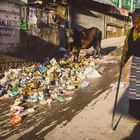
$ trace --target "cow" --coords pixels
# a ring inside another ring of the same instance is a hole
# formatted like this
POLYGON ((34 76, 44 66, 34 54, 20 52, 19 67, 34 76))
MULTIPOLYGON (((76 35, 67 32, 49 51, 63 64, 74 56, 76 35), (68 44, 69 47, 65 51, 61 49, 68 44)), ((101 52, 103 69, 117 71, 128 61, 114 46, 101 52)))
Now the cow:
POLYGON ((94 50, 94 57, 99 56, 100 56, 101 44, 102 37, 102 33, 99 29, 95 27, 91 27, 91 28, 84 30, 80 31, 76 29, 68 30, 67 33, 67 40, 69 48, 72 53, 73 58, 73 62, 78 62, 78 60, 79 54, 81 49, 88 49, 93 46, 94 50))

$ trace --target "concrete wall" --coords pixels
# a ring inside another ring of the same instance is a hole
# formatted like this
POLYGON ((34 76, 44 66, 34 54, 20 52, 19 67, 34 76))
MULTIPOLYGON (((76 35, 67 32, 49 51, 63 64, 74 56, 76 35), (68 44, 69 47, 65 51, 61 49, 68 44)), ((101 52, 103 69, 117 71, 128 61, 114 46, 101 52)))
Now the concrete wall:
POLYGON ((20 7, 14 4, 13 4, 6 2, 2 1, 1 3, 0 1, 0 52, 3 52, 14 51, 19 47, 20 41, 20 7))
POLYGON ((44 11, 41 9, 33 7, 23 7, 25 6, 21 7, 21 17, 24 15, 26 15, 27 25, 28 23, 28 29, 24 31, 21 31, 21 50, 19 50, 19 51, 24 58, 26 57, 35 58, 41 59, 48 56, 53 57, 57 55, 59 44, 60 46, 60 40, 59 29, 57 23, 51 23, 54 22, 50 20, 52 12, 51 13, 44 11), (26 8, 26 10, 23 9, 26 8), (25 11, 27 12, 22 12, 25 11))
POLYGON ((49 56, 53 57, 57 55, 56 53, 60 44, 60 30, 58 27, 57 23, 48 23, 49 16, 47 16, 51 13, 47 13, 41 9, 30 7, 24 6, 20 6, 12 3, 6 2, 0 2, 0 53, 11 53, 19 57, 26 58, 38 58, 38 59, 49 56), (21 21, 23 17, 24 17, 27 23, 27 30, 21 30, 21 21))
POLYGON ((96 27, 98 28, 102 31, 103 35, 104 38, 104 15, 96 12, 95 11, 91 11, 91 14, 92 12, 94 16, 90 16, 82 14, 76 14, 75 19, 74 17, 75 21, 74 20, 75 24, 75 27, 80 29, 84 28, 82 29, 87 28, 85 29, 92 27, 96 27))

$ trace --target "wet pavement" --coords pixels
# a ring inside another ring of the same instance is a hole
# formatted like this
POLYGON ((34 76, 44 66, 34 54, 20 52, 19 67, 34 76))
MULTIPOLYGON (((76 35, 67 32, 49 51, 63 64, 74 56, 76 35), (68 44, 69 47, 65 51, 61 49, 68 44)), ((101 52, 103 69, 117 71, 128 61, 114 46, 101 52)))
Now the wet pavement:
MULTIPOLYGON (((13 134, 17 134, 22 132, 27 131, 25 134, 20 137, 20 139, 24 139, 24 140, 30 137, 34 140, 35 138, 40 139, 44 136, 54 128, 61 123, 65 121, 67 123, 63 124, 65 125, 72 120, 72 118, 82 110, 95 98, 108 89, 110 84, 112 83, 114 79, 114 75, 116 75, 116 69, 112 70, 112 66, 114 69, 115 65, 109 65, 111 66, 107 66, 105 70, 102 78, 99 78, 95 80, 91 80, 90 82, 90 86, 86 88, 78 90, 77 92, 72 94, 73 99, 70 101, 66 101, 61 103, 58 101, 53 102, 50 106, 44 105, 36 105, 37 107, 35 113, 29 115, 23 120, 21 124, 14 126, 10 123, 10 115, 9 111, 10 109, 10 105, 12 105, 14 101, 11 99, 5 99, 0 102, 0 107, 1 109, 0 114, 1 114, 0 118, 1 126, 1 130, 0 132, 3 139, 5 139, 13 135, 13 134), (51 123, 53 125, 46 131, 37 135, 36 133, 43 129, 44 127, 49 126, 50 126, 51 123)), ((31 106, 35 106, 33 103, 29 105, 31 106)))

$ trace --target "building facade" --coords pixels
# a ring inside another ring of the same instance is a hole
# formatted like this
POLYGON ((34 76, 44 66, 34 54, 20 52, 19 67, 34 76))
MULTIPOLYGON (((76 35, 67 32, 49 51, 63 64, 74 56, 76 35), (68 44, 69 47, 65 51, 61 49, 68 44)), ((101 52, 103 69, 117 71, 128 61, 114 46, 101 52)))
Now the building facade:
POLYGON ((102 32, 103 35, 102 38, 106 38, 113 37, 122 36, 126 34, 127 25, 128 21, 127 20, 127 16, 124 16, 120 14, 118 9, 114 4, 110 4, 107 0, 105 1, 97 0, 93 1, 89 0, 83 1, 80 2, 75 0, 72 4, 74 4, 70 7, 72 7, 72 11, 70 15, 73 17, 71 17, 72 21, 72 27, 78 28, 79 30, 86 29, 91 27, 95 27, 99 28, 102 32))
MULTIPOLYGON (((67 3, 66 1, 50 2, 45 3, 45 5, 42 3, 32 3, 33 1, 28 2, 30 3, 24 4, 28 1, 23 0, 21 5, 16 3, 20 1, 12 0, 15 3, 0 2, 0 10, 7 9, 8 12, 11 9, 6 6, 8 5, 18 12, 18 17, 11 16, 6 13, 1 13, 0 19, 2 23, 4 19, 7 24, 8 26, 0 28, 0 35, 1 33, 0 40, 1 40, 0 44, 0 48, 1 52, 5 52, 14 51, 13 47, 16 48, 20 47, 27 48, 26 53, 23 51, 23 54, 34 52, 38 53, 41 57, 42 51, 46 56, 49 52, 50 48, 55 52, 56 48, 65 44, 63 39, 64 33, 65 28, 76 28, 80 30, 86 29, 92 27, 96 27, 101 30, 103 35, 102 38, 106 38, 120 36, 125 35, 128 23, 126 16, 122 16, 118 11, 117 7, 111 1, 107 0, 87 0, 83 1, 77 0, 72 0, 67 3), (11 46, 5 46, 4 42, 4 32, 10 32, 4 29, 13 27, 13 28, 13 29, 11 33, 11 37, 14 42, 11 46), (11 18, 13 18, 14 22, 6 22, 11 18), (12 26, 12 23, 16 23, 17 27, 12 26), (14 35, 14 30, 16 32, 14 35)), ((38 56, 35 53, 34 56, 38 56)))

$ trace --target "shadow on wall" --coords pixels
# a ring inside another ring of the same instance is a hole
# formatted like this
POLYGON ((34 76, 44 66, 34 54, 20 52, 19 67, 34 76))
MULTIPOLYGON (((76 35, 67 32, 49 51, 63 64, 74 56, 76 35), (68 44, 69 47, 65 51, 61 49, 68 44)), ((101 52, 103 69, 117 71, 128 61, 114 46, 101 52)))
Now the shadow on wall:
POLYGON ((46 30, 44 29, 44 35, 42 35, 42 38, 37 36, 31 35, 29 33, 22 31, 21 32, 21 41, 20 39, 21 43, 20 48, 17 53, 18 57, 21 57, 25 59, 36 59, 41 60, 43 58, 48 56, 49 57, 55 57, 57 56, 56 52, 58 51, 58 44, 56 44, 57 37, 55 33, 53 35, 55 36, 51 37, 53 36, 49 36, 46 41, 45 37, 46 32, 45 32, 46 30), (52 40, 53 38, 53 42, 52 40))
MULTIPOLYGON (((53 57, 57 59, 61 57, 60 56, 59 48, 61 44, 59 43, 63 42, 61 38, 60 37, 60 28, 56 29, 44 28, 42 28, 38 34, 38 37, 37 35, 33 35, 29 32, 23 31, 21 29, 20 34, 20 46, 18 48, 17 52, 13 53, 8 53, 7 55, 20 59, 28 60, 35 61, 33 60, 41 62, 44 58, 49 57, 49 58, 53 58, 53 57)), ((65 47, 64 44, 63 46, 65 47)))

